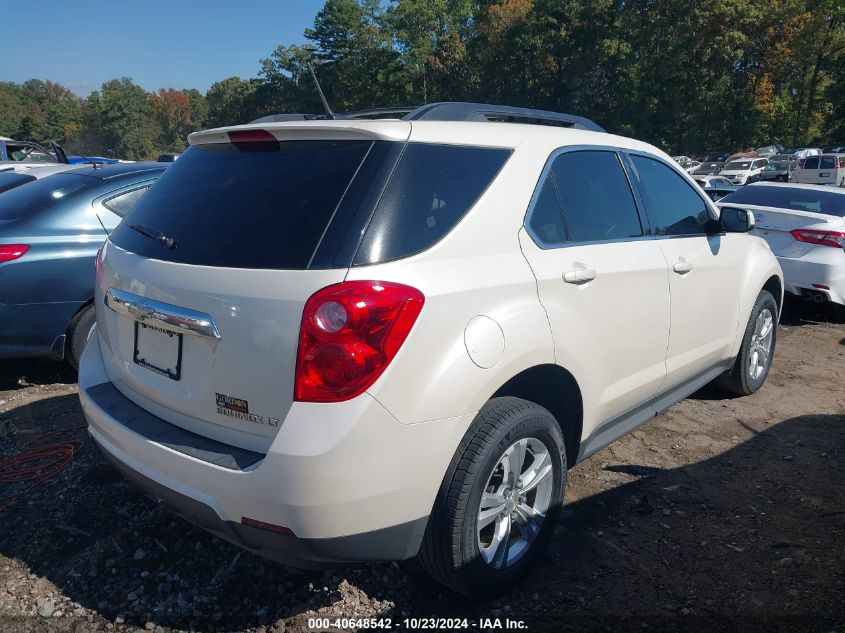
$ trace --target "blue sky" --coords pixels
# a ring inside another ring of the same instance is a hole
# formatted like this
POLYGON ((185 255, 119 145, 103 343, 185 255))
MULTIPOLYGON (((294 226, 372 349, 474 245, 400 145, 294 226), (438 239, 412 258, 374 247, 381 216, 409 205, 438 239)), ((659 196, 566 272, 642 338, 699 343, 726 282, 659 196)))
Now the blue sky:
POLYGON ((304 43, 303 31, 310 26, 325 0, 143 0, 26 0, 2 3, 3 52, 0 56, 0 81, 21 82, 31 78, 57 81, 84 97, 109 79, 127 75, 150 92, 162 87, 207 89, 215 81, 234 75, 250 78, 258 73, 260 59, 269 57, 278 44, 304 43))

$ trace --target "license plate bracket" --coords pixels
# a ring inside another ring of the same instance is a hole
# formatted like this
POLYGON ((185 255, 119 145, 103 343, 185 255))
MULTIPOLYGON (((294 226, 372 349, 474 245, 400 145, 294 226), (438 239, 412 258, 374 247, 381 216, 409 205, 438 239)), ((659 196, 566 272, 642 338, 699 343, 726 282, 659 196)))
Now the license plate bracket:
POLYGON ((134 328, 133 362, 138 365, 177 382, 181 379, 181 370, 183 346, 183 334, 170 331, 135 321, 134 328))

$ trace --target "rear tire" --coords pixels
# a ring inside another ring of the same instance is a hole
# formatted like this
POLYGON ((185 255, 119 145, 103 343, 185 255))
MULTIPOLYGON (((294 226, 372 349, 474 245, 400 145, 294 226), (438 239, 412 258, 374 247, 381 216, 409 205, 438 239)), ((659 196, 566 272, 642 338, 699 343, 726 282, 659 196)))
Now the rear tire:
POLYGON ((551 538, 563 501, 567 469, 564 439, 555 418, 543 407, 523 399, 504 397, 490 400, 479 413, 456 451, 442 484, 428 523, 419 555, 420 563, 436 581, 466 596, 477 599, 489 599, 509 590, 531 566, 551 538))
POLYGON ((68 331, 66 347, 66 358, 69 364, 77 371, 79 367, 79 361, 84 350, 91 329, 95 322, 95 310, 93 305, 88 305, 78 312, 71 323, 68 331))
POLYGON ((744 334, 740 350, 732 369, 716 379, 716 385, 733 394, 744 396, 756 392, 764 384, 770 369, 775 351, 778 321, 778 309, 774 297, 770 292, 763 290, 758 296, 750 315, 744 334))

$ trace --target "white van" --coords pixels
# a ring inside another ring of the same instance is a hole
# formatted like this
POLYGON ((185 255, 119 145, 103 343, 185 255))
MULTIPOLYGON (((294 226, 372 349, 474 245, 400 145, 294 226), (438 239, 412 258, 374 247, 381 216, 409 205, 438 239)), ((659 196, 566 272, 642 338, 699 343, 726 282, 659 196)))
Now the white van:
POLYGON ((826 154, 819 156, 812 156, 805 159, 803 165, 797 172, 797 182, 803 184, 821 184, 845 187, 845 154, 826 154))

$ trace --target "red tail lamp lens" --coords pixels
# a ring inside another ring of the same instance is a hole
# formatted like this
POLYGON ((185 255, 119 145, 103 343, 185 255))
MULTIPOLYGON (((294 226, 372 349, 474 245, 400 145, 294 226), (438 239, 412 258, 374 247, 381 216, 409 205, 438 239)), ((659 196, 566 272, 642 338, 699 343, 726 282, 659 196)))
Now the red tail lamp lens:
POLYGON ((424 304, 424 295, 417 289, 396 283, 369 281, 351 281, 327 287, 317 292, 307 301, 303 314, 297 359, 294 400, 312 402, 337 402, 353 398, 362 393, 375 382, 399 350, 415 322, 424 304))
POLYGON ((15 260, 21 257, 30 249, 30 245, 18 244, 0 244, 0 263, 2 263, 15 260))
POLYGON ((798 241, 837 248, 845 246, 845 233, 841 232, 803 229, 796 229, 790 232, 798 241))

